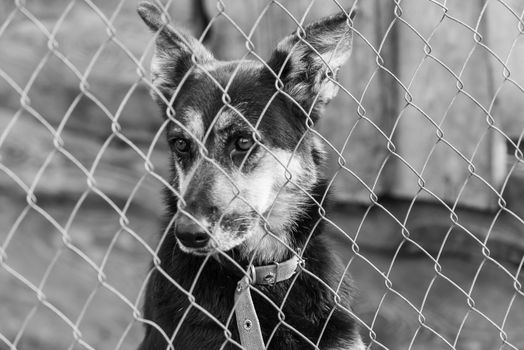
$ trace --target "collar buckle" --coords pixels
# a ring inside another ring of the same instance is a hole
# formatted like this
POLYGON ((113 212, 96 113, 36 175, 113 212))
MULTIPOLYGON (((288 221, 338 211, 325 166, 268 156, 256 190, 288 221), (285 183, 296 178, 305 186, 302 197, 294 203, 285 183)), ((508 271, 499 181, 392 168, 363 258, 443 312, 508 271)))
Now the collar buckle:
POLYGON ((286 261, 278 263, 279 262, 274 262, 270 265, 260 266, 254 268, 255 272, 255 276, 254 283, 259 284, 273 286, 277 283, 286 280, 290 278, 297 272, 298 268, 299 259, 295 256, 290 259, 286 261))
POLYGON ((274 271, 268 271, 263 277, 264 282, 268 284, 269 285, 274 286, 277 282, 279 267, 280 266, 278 262, 274 262, 273 264, 274 268, 274 271))

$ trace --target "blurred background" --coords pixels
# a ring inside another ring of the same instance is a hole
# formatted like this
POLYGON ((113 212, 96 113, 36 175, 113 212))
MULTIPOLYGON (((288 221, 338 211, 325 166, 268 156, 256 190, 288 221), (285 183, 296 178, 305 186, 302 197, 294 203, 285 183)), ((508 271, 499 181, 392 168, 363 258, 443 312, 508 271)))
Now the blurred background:
MULTIPOLYGON (((524 144, 524 3, 520 0, 402 0, 358 0, 353 55, 340 73, 341 89, 318 126, 331 156, 326 175, 333 179, 334 202, 328 227, 335 251, 347 264, 356 286, 355 311, 362 321, 362 333, 371 349, 524 349, 524 272, 524 144)), ((142 338, 141 293, 161 233, 159 225, 163 211, 160 192, 167 174, 167 147, 159 130, 162 121, 148 91, 152 36, 136 14, 137 0, 5 0, 0 3, 0 349, 134 349, 142 338)), ((255 58, 245 44, 249 38, 256 54, 265 60, 281 38, 295 30, 298 22, 308 22, 354 5, 353 1, 172 0, 167 9, 175 24, 187 28, 204 42, 221 59, 255 58)))

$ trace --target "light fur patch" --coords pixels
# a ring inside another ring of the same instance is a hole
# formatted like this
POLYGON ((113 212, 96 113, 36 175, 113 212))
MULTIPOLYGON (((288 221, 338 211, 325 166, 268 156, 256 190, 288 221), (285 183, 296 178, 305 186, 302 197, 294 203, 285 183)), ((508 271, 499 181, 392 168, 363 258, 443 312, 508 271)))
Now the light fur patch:
MULTIPOLYGON (((313 165, 303 160, 299 155, 280 149, 275 149, 263 156, 255 170, 248 174, 243 174, 239 171, 230 174, 230 179, 224 175, 217 176, 213 192, 213 203, 220 203, 226 212, 238 213, 249 212, 253 209, 263 215, 270 227, 271 234, 264 227, 264 219, 255 217, 256 223, 242 239, 232 237, 223 239, 224 247, 233 247, 242 243, 242 251, 247 255, 256 250, 256 260, 261 261, 268 261, 279 260, 287 254, 287 247, 278 240, 282 240, 288 246, 290 237, 282 233, 288 231, 303 210, 303 204, 308 197, 296 184, 304 190, 309 191, 318 178, 313 165), (242 199, 234 196, 237 192, 242 199), (242 200, 243 198, 249 205, 242 200)), ((227 235, 228 233, 215 230, 215 235, 227 235)))
POLYGON ((176 174, 176 178, 173 179, 173 181, 172 185, 176 185, 174 184, 175 180, 176 180, 178 184, 178 189, 179 193, 182 193, 182 187, 181 183, 183 182, 184 177, 184 173, 178 162, 176 160, 173 162, 174 164, 176 174))
POLYGON ((203 116, 201 112, 195 109, 191 108, 186 108, 183 113, 185 122, 185 127, 191 132, 192 136, 198 140, 202 140, 205 133, 205 129, 203 120, 203 116))
POLYGON ((324 158, 327 156, 327 153, 325 149, 325 145, 323 139, 322 141, 321 137, 314 133, 312 133, 312 135, 311 140, 313 149, 320 153, 321 157, 324 158))
POLYGON ((335 83, 327 79, 325 81, 321 83, 318 94, 319 96, 319 100, 325 103, 329 102, 331 100, 337 95, 339 90, 339 86, 335 83))
POLYGON ((201 159, 199 159, 193 163, 191 168, 189 169, 187 173, 184 173, 184 172, 177 162, 175 162, 175 168, 177 172, 178 177, 179 189, 180 194, 181 192, 182 197, 187 191, 191 182, 191 181, 199 167, 200 167, 201 159))
POLYGON ((150 69, 152 77, 151 78, 153 84, 158 87, 166 83, 167 82, 166 75, 163 68, 166 63, 168 62, 168 58, 161 51, 156 48, 153 57, 152 57, 150 69))
MULTIPOLYGON (((214 130, 219 133, 226 128, 230 127, 230 126, 235 124, 240 125, 248 125, 250 124, 246 121, 247 119, 244 113, 243 107, 245 103, 241 103, 233 107, 235 109, 229 108, 224 109, 221 113, 216 116, 216 121, 214 125, 214 130)), ((254 128, 251 130, 254 131, 254 128)))
POLYGON ((241 118, 241 117, 238 113, 233 110, 229 109, 224 109, 216 118, 215 126, 214 128, 219 131, 230 126, 232 124, 233 124, 241 118))
POLYGON ((290 152, 282 149, 275 149, 267 153, 260 159, 256 169, 248 174, 244 174, 238 170, 234 170, 228 177, 224 175, 218 176, 212 199, 218 203, 222 202, 222 205, 229 205, 229 208, 235 208, 238 200, 240 206, 244 205, 242 200, 236 198, 234 203, 229 204, 234 198, 236 192, 240 192, 240 196, 253 206, 258 212, 263 213, 269 210, 282 186, 293 186, 293 182, 299 184, 303 181, 305 177, 309 177, 312 183, 316 182, 316 174, 311 172, 310 167, 308 170, 308 164, 301 160, 299 155, 294 155, 290 152), (287 183, 286 173, 291 182, 287 183))
POLYGON ((365 350, 366 348, 360 336, 357 337, 359 338, 351 342, 346 342, 348 343, 343 345, 329 350, 365 350))
POLYGON ((357 340, 354 342, 352 346, 354 350, 365 350, 366 348, 366 347, 362 340, 360 336, 359 336, 357 340))
MULTIPOLYGON (((336 73, 341 66, 349 59, 352 50, 336 50, 321 54, 321 58, 318 58, 320 62, 323 66, 325 61, 331 70, 336 73)), ((337 94, 339 90, 339 86, 327 78, 321 77, 321 78, 325 79, 320 82, 319 92, 319 96, 321 100, 327 102, 334 98, 337 94)))
MULTIPOLYGON (((173 64, 173 58, 167 55, 164 51, 157 47, 156 46, 155 52, 152 58, 150 67, 152 84, 159 90, 166 86, 171 86, 170 79, 168 73, 173 64)), ((154 100, 158 102, 168 98, 167 96, 161 97, 155 89, 151 89, 150 94, 154 100)))
POLYGON ((214 249, 218 249, 223 251, 227 251, 239 245, 243 242, 245 238, 239 235, 232 235, 231 232, 224 230, 218 226, 216 226, 213 231, 213 235, 211 244, 214 249))
POLYGON ((329 51, 320 55, 322 59, 318 58, 318 59, 322 61, 322 64, 327 63, 330 68, 334 71, 335 71, 343 65, 349 58, 351 54, 351 50, 344 50, 340 49, 333 51, 329 51))

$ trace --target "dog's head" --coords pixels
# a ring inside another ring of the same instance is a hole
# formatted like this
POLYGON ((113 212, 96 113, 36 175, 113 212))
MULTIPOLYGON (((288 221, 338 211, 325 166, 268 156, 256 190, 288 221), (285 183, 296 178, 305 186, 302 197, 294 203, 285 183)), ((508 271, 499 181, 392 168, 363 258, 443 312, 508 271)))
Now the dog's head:
POLYGON ((294 224, 310 202, 310 192, 319 181, 319 170, 323 160, 322 142, 311 128, 321 115, 323 108, 337 93, 338 86, 334 78, 340 66, 348 59, 351 49, 350 16, 343 12, 312 24, 282 40, 266 63, 254 61, 220 62, 194 37, 167 24, 160 9, 149 3, 142 3, 138 9, 140 15, 156 36, 156 44, 152 67, 153 96, 167 119, 167 134, 172 160, 172 185, 178 193, 178 210, 175 219, 175 231, 181 250, 195 254, 206 254, 218 250, 227 251, 236 247, 246 258, 256 251, 257 261, 278 259, 287 253, 287 246, 292 246, 293 238, 290 234, 294 224))

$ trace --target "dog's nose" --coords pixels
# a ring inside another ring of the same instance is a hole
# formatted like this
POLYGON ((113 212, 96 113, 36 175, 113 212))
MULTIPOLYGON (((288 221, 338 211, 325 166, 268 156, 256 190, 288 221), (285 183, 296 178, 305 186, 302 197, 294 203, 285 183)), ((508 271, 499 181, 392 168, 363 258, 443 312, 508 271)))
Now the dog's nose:
POLYGON ((182 216, 177 220, 176 225, 175 232, 176 236, 179 240, 185 247, 192 248, 202 248, 206 246, 210 238, 208 233, 197 223, 191 219, 186 216, 182 216))

